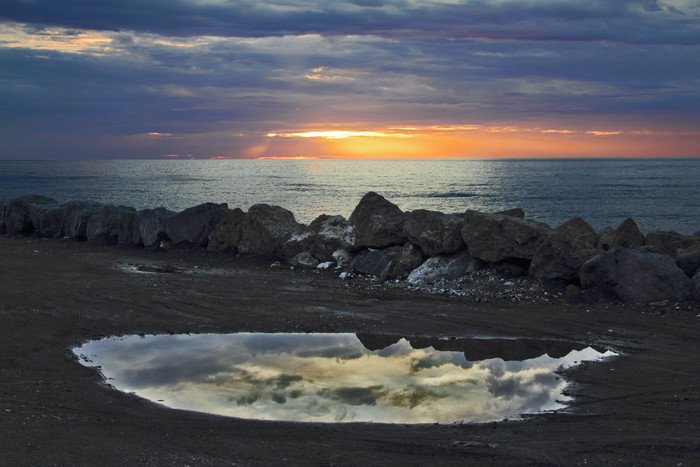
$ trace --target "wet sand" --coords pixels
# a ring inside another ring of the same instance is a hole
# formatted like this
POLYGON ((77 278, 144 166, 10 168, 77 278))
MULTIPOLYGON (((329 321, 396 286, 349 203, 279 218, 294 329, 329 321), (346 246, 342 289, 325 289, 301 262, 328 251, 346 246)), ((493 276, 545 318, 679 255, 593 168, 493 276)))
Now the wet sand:
POLYGON ((575 305, 556 298, 546 303, 520 303, 501 300, 474 302, 461 298, 369 286, 365 280, 343 281, 334 272, 292 271, 263 262, 186 250, 154 251, 75 243, 68 240, 0 238, 0 451, 3 465, 281 465, 412 465, 441 464, 692 465, 700 459, 700 305, 656 307, 625 306, 609 301, 575 305), (622 357, 581 365, 567 375, 574 380, 567 393, 575 397, 569 409, 557 413, 528 416, 523 420, 478 424, 439 425, 319 424, 240 420, 171 409, 110 389, 96 370, 81 366, 70 349, 89 339, 126 334, 228 332, 238 331, 383 333, 410 336, 498 336, 574 340, 622 352, 622 357))

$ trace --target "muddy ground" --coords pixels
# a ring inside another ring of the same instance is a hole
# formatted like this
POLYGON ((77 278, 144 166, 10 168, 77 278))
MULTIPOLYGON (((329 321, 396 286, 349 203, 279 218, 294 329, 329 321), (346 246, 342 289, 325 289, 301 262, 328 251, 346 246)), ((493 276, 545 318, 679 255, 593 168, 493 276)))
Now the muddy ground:
POLYGON ((336 272, 296 271, 220 254, 172 250, 165 252, 76 243, 68 240, 0 238, 0 465, 358 465, 494 464, 643 465, 697 465, 700 460, 700 305, 626 306, 607 301, 571 304, 558 297, 544 301, 475 300, 374 286, 362 279, 340 280, 336 272), (577 367, 568 393, 576 397, 567 411, 529 416, 523 420, 481 424, 435 425, 325 424, 249 421, 169 409, 108 388, 96 370, 80 365, 70 349, 87 340, 116 334, 230 332, 236 331, 389 333, 410 336, 499 336, 564 339, 601 345, 624 354, 620 357, 577 367))

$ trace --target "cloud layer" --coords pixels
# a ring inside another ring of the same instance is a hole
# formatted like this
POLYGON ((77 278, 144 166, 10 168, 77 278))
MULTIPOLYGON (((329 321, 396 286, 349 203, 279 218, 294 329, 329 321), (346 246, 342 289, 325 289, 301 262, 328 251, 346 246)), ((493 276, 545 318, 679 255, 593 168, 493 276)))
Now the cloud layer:
POLYGON ((374 131, 410 127, 420 131, 442 127, 483 129, 510 128, 525 137, 562 141, 578 136, 620 135, 620 144, 634 140, 668 141, 681 153, 698 142, 700 95, 700 1, 494 1, 364 0, 329 2, 292 0, 266 1, 181 0, 177 1, 4 1, 0 14, 0 158, 49 157, 157 157, 169 155, 252 157, 328 151, 307 141, 288 141, 268 135, 314 131, 374 131))

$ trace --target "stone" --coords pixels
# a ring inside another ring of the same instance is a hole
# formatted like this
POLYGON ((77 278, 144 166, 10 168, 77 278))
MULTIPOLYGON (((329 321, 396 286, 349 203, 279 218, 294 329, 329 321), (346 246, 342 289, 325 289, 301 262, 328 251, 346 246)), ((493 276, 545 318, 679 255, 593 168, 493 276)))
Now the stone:
POLYGON ((382 248, 390 246, 403 244, 406 240, 403 230, 405 215, 398 207, 377 193, 369 192, 363 197, 350 216, 349 223, 355 238, 353 249, 358 250, 365 248, 382 248))
POLYGON ((289 264, 293 266, 305 268, 310 269, 317 268, 319 262, 311 253, 307 252, 301 252, 290 259, 289 264))
POLYGON ((0 235, 3 235, 7 233, 7 230, 5 220, 5 216, 9 201, 5 199, 1 199, 3 200, 0 200, 0 235))
POLYGON ((700 299, 700 270, 693 276, 692 280, 694 289, 694 295, 696 299, 700 299))
POLYGON ((700 244, 700 237, 688 235, 684 235, 676 232, 668 231, 649 232, 645 238, 645 249, 651 252, 675 257, 677 250, 690 248, 694 245, 700 244))
POLYGON ((4 216, 6 233, 12 236, 33 234, 39 227, 39 219, 44 211, 55 206, 57 203, 54 199, 38 195, 29 195, 11 199, 7 203, 4 216))
POLYGON ((470 210, 465 213, 465 225, 461 230, 461 234, 469 252, 473 256, 487 262, 497 262, 513 258, 531 260, 535 254, 541 242, 551 233, 552 229, 545 224, 531 220, 499 214, 488 214, 470 210))
POLYGON ((94 202, 84 201, 71 201, 62 205, 63 209, 63 215, 60 230, 62 236, 83 240, 87 240, 87 229, 90 218, 97 214, 105 205, 94 202))
POLYGON ((168 239, 167 228, 168 220, 176 214, 175 212, 162 207, 152 209, 146 209, 137 211, 136 215, 137 227, 140 239, 137 244, 147 247, 159 246, 160 242, 168 239))
POLYGON ((349 265, 353 258, 351 254, 346 250, 341 249, 333 252, 332 256, 338 266, 339 267, 343 268, 349 265))
POLYGON ((281 246, 294 235, 304 232, 304 226, 296 221, 292 212, 281 207, 264 204, 256 204, 250 208, 246 215, 243 225, 243 233, 238 247, 239 253, 256 255, 273 258, 282 258, 281 246))
POLYGON ((598 233, 598 239, 597 248, 606 251, 613 247, 613 238, 615 234, 615 229, 607 225, 602 231, 598 233))
POLYGON ((334 252, 340 249, 350 250, 355 242, 354 229, 342 215, 329 216, 324 214, 320 216, 309 225, 309 229, 314 233, 311 250, 314 256, 322 260, 330 260, 334 252))
POLYGON ((453 253, 466 247, 461 235, 461 229, 464 223, 463 217, 455 214, 444 214, 440 212, 420 209, 407 213, 403 227, 403 232, 410 242, 420 247, 424 255, 430 256, 453 253))
POLYGON ((578 243, 576 236, 570 237, 556 229, 541 242, 533 256, 528 272, 530 277, 540 279, 552 279, 568 281, 579 281, 579 269, 587 261, 596 255, 600 251, 593 247, 593 239, 584 237, 584 243, 578 243))
POLYGON ((592 226, 590 226, 581 216, 567 221, 554 229, 573 241, 573 242, 581 247, 588 248, 596 248, 599 240, 598 236, 592 226))
POLYGON ((505 216, 521 218, 525 218, 525 213, 523 209, 521 208, 512 208, 510 209, 509 209, 497 212, 496 214, 505 215, 505 216))
POLYGON ((208 251, 222 252, 227 251, 235 253, 238 251, 238 247, 243 235, 243 231, 246 213, 238 207, 234 209, 226 211, 223 215, 218 223, 209 235, 209 239, 207 247, 208 251))
POLYGON ((472 273, 482 267, 482 263, 478 260, 470 255, 466 251, 461 253, 450 255, 442 255, 429 258, 422 264, 411 272, 407 278, 407 282, 415 286, 421 286, 437 282, 441 280, 454 280, 472 273))
POLYGON ((566 288, 564 294, 564 300, 569 303, 579 303, 584 301, 584 296, 580 288, 573 284, 569 284, 566 288))
POLYGON ((184 244, 199 246, 206 248, 208 245, 209 235, 223 217, 229 208, 226 203, 219 204, 213 203, 201 203, 203 204, 188 208, 174 215, 166 221, 167 235, 173 245, 184 244))
POLYGON ((107 205, 101 208, 98 212, 89 218, 86 231, 86 236, 88 240, 101 240, 108 244, 132 245, 136 245, 140 243, 140 235, 136 220, 136 210, 130 207, 107 205))
POLYGON ((670 257, 653 253, 645 253, 634 249, 614 247, 609 250, 598 254, 583 265, 580 272, 581 286, 585 289, 596 289, 613 296, 624 302, 633 303, 645 303, 666 300, 683 301, 692 297, 692 282, 670 257))
POLYGON ((54 206, 39 210, 35 213, 35 221, 32 222, 35 224, 36 232, 43 237, 56 238, 62 236, 61 231, 62 220, 65 210, 63 206, 54 206))
POLYGON ((689 277, 693 277, 700 269, 700 244, 696 244, 686 249, 677 250, 675 260, 678 265, 689 277))
POLYGON ((367 249, 357 254, 350 263, 350 268, 355 272, 363 274, 368 274, 377 276, 381 275, 385 268, 389 265, 392 260, 389 256, 381 251, 372 249, 367 249))
POLYGON ((627 218, 616 229, 612 239, 612 247, 633 248, 637 248, 643 246, 645 241, 644 236, 633 219, 627 218))

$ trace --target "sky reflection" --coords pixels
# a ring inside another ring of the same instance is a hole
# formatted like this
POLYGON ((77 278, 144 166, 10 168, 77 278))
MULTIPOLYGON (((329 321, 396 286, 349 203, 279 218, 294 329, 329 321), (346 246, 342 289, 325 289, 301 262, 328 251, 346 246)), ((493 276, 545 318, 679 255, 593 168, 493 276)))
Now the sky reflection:
POLYGON ((546 355, 520 361, 505 361, 499 357, 473 362, 466 360, 464 352, 436 350, 432 347, 414 349, 408 340, 402 339, 381 349, 369 351, 355 334, 273 334, 239 333, 227 334, 132 336, 91 341, 73 350, 87 366, 100 366, 103 374, 116 388, 172 407, 250 419, 328 422, 444 423, 467 421, 484 422, 516 417, 521 414, 560 409, 567 399, 561 393, 567 383, 554 372, 557 368, 571 366, 578 362, 612 356, 612 352, 600 353, 590 347, 572 351, 562 358, 552 358, 546 355))

